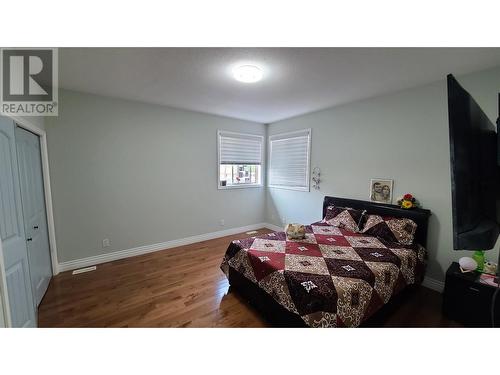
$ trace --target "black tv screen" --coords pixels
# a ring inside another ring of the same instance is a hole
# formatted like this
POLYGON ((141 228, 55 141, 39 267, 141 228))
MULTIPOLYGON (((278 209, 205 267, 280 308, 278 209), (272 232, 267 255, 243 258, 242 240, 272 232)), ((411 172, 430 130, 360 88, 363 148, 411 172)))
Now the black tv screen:
POLYGON ((447 80, 448 88, 448 104, 451 168, 452 197, 453 237, 454 250, 487 250, 494 247, 499 233, 499 220, 497 216, 497 204, 499 193, 499 169, 497 163, 497 134, 494 126, 469 93, 464 89, 450 73, 447 80))

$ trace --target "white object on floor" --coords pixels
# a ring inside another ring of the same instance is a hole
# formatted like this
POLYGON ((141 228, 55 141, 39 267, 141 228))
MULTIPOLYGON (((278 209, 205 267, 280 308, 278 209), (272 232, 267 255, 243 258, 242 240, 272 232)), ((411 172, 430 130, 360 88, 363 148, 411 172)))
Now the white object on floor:
POLYGON ((251 230, 253 231, 249 231, 245 233, 250 235, 251 234, 255 234, 259 232, 255 230, 251 230))
POLYGON ((72 274, 73 275, 89 272, 94 271, 96 270, 96 266, 90 266, 92 267, 88 267, 79 269, 73 271, 72 274))
POLYGON ((478 266, 476 261, 473 259, 469 257, 463 257, 459 259, 459 263, 461 271, 465 273, 466 272, 471 272, 475 270, 476 270, 477 266, 478 266))

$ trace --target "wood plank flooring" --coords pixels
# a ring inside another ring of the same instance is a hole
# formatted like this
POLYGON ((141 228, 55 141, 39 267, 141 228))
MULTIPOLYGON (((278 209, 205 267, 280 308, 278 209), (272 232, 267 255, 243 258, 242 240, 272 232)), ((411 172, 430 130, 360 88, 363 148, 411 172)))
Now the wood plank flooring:
MULTIPOLYGON (((234 235, 99 265, 95 271, 74 276, 68 271, 53 278, 39 309, 38 319, 39 327, 267 327, 268 323, 250 306, 234 292, 228 292, 228 282, 219 267, 223 256, 230 241, 249 236, 243 233, 234 235)), ((441 294, 422 287, 377 325, 387 327, 439 327, 458 326, 440 316, 441 294)), ((259 234, 272 232, 266 229, 260 229, 259 234)))

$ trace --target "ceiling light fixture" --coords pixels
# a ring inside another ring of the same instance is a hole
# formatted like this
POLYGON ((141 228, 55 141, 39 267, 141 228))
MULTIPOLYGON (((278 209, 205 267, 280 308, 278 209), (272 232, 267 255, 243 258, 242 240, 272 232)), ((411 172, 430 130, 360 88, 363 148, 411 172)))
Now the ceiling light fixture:
POLYGON ((263 74, 262 70, 258 67, 253 65, 242 65, 234 68, 233 72, 234 78, 238 81, 246 83, 254 83, 260 81, 262 78, 263 74))

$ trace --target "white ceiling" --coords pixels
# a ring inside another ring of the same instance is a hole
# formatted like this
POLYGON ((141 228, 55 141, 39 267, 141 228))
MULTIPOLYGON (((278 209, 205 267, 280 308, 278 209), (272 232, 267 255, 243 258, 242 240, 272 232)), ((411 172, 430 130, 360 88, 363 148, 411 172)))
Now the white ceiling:
POLYGON ((249 120, 262 123, 269 123, 325 108, 444 79, 447 73, 462 74, 500 65, 500 48, 317 48, 60 48, 60 87, 95 94, 133 100, 249 120), (232 66, 245 63, 256 64, 264 70, 264 80, 253 84, 245 84, 234 80, 230 74, 232 66))

